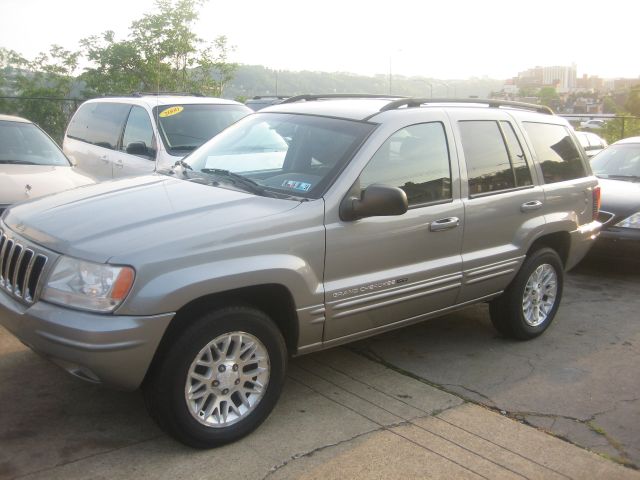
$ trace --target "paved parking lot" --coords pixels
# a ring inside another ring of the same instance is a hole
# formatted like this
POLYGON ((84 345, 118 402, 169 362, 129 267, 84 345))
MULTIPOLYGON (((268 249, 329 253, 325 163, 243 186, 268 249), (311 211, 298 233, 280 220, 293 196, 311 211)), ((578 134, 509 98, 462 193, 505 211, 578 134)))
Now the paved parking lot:
POLYGON ((468 399, 494 408, 577 444, 634 466, 640 466, 640 287, 640 266, 589 256, 568 275, 561 307, 553 324, 545 334, 531 342, 518 342, 501 338, 490 325, 487 305, 481 305, 429 322, 375 337, 354 345, 362 352, 468 399))
POLYGON ((498 337, 491 328, 482 306, 346 347, 292 360, 284 395, 267 422, 252 435, 232 445, 209 451, 194 451, 166 437, 147 416, 139 394, 110 391, 78 381, 31 352, 0 327, 0 479, 138 478, 142 479, 207 478, 577 478, 640 478, 640 473, 543 432, 543 429, 631 464, 638 464, 638 344, 638 275, 588 264, 569 276, 565 300, 553 327, 540 339, 527 343, 511 342, 498 337), (515 417, 539 428, 523 425, 515 417))

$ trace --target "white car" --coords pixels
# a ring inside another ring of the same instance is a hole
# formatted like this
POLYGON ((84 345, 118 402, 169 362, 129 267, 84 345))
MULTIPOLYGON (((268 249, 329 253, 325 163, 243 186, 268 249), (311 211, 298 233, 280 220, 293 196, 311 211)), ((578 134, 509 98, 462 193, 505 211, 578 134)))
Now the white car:
POLYGON ((596 134, 591 132, 575 131, 576 135, 587 155, 590 158, 598 153, 608 146, 608 142, 596 134))
POLYGON ((580 123, 580 128, 588 130, 597 130, 601 129, 605 126, 606 122, 604 120, 598 119, 592 119, 580 123))
POLYGON ((78 172, 51 138, 35 124, 23 118, 5 115, 0 115, 0 215, 10 205, 40 196, 94 183, 90 178, 78 172))
POLYGON ((63 150, 80 170, 98 181, 116 178, 150 173, 157 169, 168 168, 221 131, 253 111, 239 102, 217 98, 180 95, 137 94, 129 97, 114 97, 93 99, 81 104, 68 125, 63 144, 63 150))

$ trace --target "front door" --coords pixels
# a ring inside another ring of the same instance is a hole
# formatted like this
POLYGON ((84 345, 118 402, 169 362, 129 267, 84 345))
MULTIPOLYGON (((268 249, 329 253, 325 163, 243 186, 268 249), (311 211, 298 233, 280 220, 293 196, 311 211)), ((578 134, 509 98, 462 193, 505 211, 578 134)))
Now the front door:
POLYGON ((444 122, 432 122, 413 125, 398 130, 379 149, 362 172, 352 191, 359 193, 373 183, 400 187, 406 192, 410 209, 401 216, 373 217, 352 221, 328 221, 326 227, 325 297, 326 305, 325 341, 347 337, 366 331, 382 330, 395 323, 414 320, 454 304, 461 285, 461 260, 460 253, 464 216, 463 205, 459 197, 457 166, 452 169, 449 154, 450 148, 444 122))

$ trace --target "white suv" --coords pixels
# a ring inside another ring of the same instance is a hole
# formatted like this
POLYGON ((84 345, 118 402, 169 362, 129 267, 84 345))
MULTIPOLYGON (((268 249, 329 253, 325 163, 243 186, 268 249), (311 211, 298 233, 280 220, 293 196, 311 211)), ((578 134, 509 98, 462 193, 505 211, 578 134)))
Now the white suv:
POLYGON ((80 170, 98 180, 150 173, 156 169, 168 167, 233 123, 252 112, 248 107, 234 101, 208 97, 169 95, 137 94, 130 97, 117 97, 93 99, 82 104, 74 115, 67 129, 62 149, 80 170))

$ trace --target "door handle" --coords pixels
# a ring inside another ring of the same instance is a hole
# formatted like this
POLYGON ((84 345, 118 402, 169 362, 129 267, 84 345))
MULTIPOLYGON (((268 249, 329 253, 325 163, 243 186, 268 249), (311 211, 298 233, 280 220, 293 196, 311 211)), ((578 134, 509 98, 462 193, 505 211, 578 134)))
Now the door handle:
POLYGON ((120 168, 123 168, 124 165, 122 160, 117 160, 115 164, 113 165, 120 168))
POLYGON ((439 231, 447 230, 453 228, 458 227, 460 223, 459 217, 448 217, 431 222, 429 229, 434 232, 439 231))
POLYGON ((521 205, 521 211, 524 212, 533 211, 542 208, 543 204, 541 201, 536 200, 534 201, 527 202, 521 205))
POLYGON ((107 155, 103 155, 98 158, 104 163, 109 163, 108 157, 107 155))

